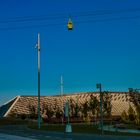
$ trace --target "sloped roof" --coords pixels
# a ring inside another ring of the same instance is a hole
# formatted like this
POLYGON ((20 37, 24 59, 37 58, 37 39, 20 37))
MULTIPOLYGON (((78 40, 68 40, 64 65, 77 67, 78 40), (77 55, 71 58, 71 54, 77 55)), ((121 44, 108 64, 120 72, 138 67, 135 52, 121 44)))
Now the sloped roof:
MULTIPOLYGON (((98 100, 99 98, 99 93, 95 92, 88 92, 84 93, 80 93, 70 94, 51 96, 42 96, 40 97, 41 101, 41 107, 47 104, 47 105, 52 107, 53 108, 56 104, 58 108, 63 108, 66 101, 72 99, 73 99, 74 103, 78 102, 78 104, 79 106, 85 102, 86 101, 90 99, 90 96, 91 94, 97 97, 98 100)), ((29 105, 31 105, 35 106, 36 109, 37 107, 38 102, 38 97, 36 96, 19 96, 15 98, 11 105, 6 112, 5 111, 4 117, 7 117, 14 112, 16 114, 29 114, 29 105)), ((125 110, 126 112, 129 108, 130 103, 133 107, 133 104, 128 101, 129 97, 128 92, 110 92, 111 96, 112 111, 112 115, 118 116, 122 115, 120 114, 125 110)))
POLYGON ((6 116, 6 113, 7 115, 10 110, 10 107, 11 109, 14 104, 15 102, 16 104, 15 100, 16 101, 18 97, 19 96, 15 97, 7 102, 1 106, 0 107, 0 117, 2 117, 6 116))

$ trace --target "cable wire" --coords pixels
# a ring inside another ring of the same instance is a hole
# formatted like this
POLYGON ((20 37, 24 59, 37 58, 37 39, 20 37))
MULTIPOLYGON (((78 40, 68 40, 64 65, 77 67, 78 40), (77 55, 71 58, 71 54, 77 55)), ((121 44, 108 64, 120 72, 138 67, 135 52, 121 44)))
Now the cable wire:
MULTIPOLYGON (((14 23, 22 22, 37 21, 51 20, 66 19, 68 18, 68 15, 64 14, 57 14, 53 15, 50 16, 50 15, 33 16, 18 17, 5 19, 1 19, 0 22, 1 23, 9 23, 16 22, 14 23)), ((71 18, 85 17, 98 16, 108 15, 115 14, 120 14, 134 12, 140 12, 140 8, 128 8, 128 9, 112 10, 105 10, 91 11, 83 12, 71 13, 71 18)))
MULTIPOLYGON (((35 28, 50 27, 66 25, 68 23, 66 22, 62 22, 60 23, 54 23, 39 25, 34 25, 20 26, 12 27, 0 28, 1 31, 10 30, 27 29, 25 28, 35 28)), ((136 19, 140 18, 140 16, 133 16, 129 17, 122 17, 114 18, 100 19, 90 20, 86 20, 78 21, 78 20, 73 23, 75 24, 90 23, 101 22, 105 22, 116 21, 127 20, 136 19)))

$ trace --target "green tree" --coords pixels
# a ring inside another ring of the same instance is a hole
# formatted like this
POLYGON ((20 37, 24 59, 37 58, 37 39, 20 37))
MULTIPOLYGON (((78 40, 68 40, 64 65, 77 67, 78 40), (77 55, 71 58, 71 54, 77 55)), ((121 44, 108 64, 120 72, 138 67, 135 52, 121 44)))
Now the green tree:
POLYGON ((29 110, 29 118, 32 119, 36 119, 37 118, 37 114, 36 107, 33 105, 29 104, 28 106, 29 110))
POLYGON ((128 117, 129 121, 132 121, 130 122, 135 121, 136 117, 134 109, 130 106, 128 110, 128 117))
POLYGON ((98 97, 96 97, 92 95, 90 95, 89 106, 89 107, 91 111, 93 116, 96 116, 94 115, 98 116, 97 115, 96 113, 98 110, 99 106, 99 102, 97 98, 98 97))
POLYGON ((110 93, 106 91, 106 92, 103 93, 103 106, 104 116, 108 118, 112 117, 111 116, 112 105, 111 102, 111 94, 108 94, 110 93))
POLYGON ((74 117, 75 113, 75 104, 73 99, 71 98, 69 101, 70 112, 70 116, 73 117, 74 117))
POLYGON ((127 111, 123 111, 121 115, 121 121, 125 123, 128 123, 128 116, 126 112, 127 111))
POLYGON ((63 117, 63 115, 64 115, 62 110, 58 107, 56 110, 56 118, 61 119, 59 118, 63 117))
POLYGON ((78 104, 77 102, 74 108, 74 117, 78 117, 79 109, 78 104))
POLYGON ((51 106, 46 105, 45 110, 46 108, 46 114, 49 120, 50 119, 51 119, 54 114, 54 110, 51 108, 51 106))
POLYGON ((135 120, 136 124, 139 124, 140 126, 140 94, 137 90, 133 90, 129 92, 129 98, 130 96, 129 101, 133 103, 135 108, 136 114, 136 119, 135 120))
POLYGON ((88 114, 89 109, 90 110, 88 101, 85 101, 82 108, 82 112, 84 117, 87 118, 88 114))

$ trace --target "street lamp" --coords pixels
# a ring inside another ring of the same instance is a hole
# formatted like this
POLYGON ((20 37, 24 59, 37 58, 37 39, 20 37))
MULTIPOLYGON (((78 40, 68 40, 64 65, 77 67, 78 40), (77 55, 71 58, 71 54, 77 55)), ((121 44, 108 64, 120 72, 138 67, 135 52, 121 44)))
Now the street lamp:
POLYGON ((128 92, 138 92, 140 89, 136 88, 136 89, 131 88, 127 89, 130 91, 128 92))
POLYGON ((67 26, 68 30, 72 30, 73 28, 73 23, 71 19, 69 17, 69 20, 67 26))
MULTIPOLYGON (((131 88, 127 89, 129 90, 129 94, 131 94, 139 93, 140 89, 136 88, 136 89, 131 88)), ((137 100, 140 102, 140 95, 138 94, 139 96, 137 96, 137 100)))
POLYGON ((101 133, 103 136, 103 94, 102 90, 101 83, 97 83, 99 84, 96 84, 96 88, 99 89, 100 95, 100 121, 101 133))

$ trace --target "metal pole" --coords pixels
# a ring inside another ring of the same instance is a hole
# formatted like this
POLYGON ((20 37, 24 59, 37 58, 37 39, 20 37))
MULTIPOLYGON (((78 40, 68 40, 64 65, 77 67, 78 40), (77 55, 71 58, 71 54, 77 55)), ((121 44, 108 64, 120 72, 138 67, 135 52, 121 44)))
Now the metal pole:
POLYGON ((101 109, 101 133, 103 136, 103 95, 102 90, 100 85, 100 101, 101 105, 100 103, 101 109))
MULTIPOLYGON (((60 95, 62 99, 63 91, 64 91, 63 88, 63 78, 61 74, 61 82, 60 80, 61 84, 60 82, 61 86, 61 88, 60 95)), ((62 116, 62 125, 63 123, 63 114, 62 116)))
POLYGON ((61 90, 60 94, 62 97, 63 94, 63 90, 64 92, 63 87, 63 77, 61 75, 61 90))
POLYGON ((100 121, 101 133, 103 136, 103 96, 101 84, 102 83, 98 84, 97 85, 98 90, 99 88, 100 96, 100 121))
POLYGON ((40 129, 41 118, 40 117, 40 34, 38 34, 38 47, 37 45, 38 49, 38 129, 40 129))
POLYGON ((69 110, 70 112, 69 107, 69 100, 68 103, 68 126, 69 124, 69 110))

